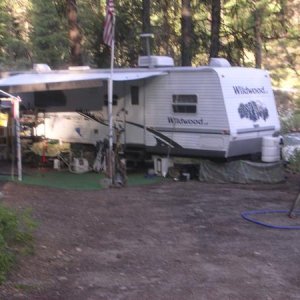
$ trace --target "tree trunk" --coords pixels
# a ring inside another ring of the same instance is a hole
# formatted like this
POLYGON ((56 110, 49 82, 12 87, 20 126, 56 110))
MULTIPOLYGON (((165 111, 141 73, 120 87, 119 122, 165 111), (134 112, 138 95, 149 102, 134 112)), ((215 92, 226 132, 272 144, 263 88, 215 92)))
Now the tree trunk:
POLYGON ((150 19, 150 8, 151 0, 143 0, 142 7, 142 32, 145 33, 150 33, 152 32, 151 28, 150 19))
POLYGON ((211 25, 211 39, 210 54, 210 58, 214 57, 218 57, 219 52, 220 48, 220 35, 221 15, 221 1, 219 0, 212 0, 211 15, 211 20, 212 18, 211 25))
POLYGON ((191 65, 192 57, 192 49, 191 45, 192 39, 191 40, 192 32, 192 22, 191 9, 191 5, 190 0, 182 0, 181 24, 181 61, 183 66, 189 66, 191 65))
MULTIPOLYGON (((142 5, 142 33, 144 34, 148 34, 152 33, 151 25, 150 20, 150 12, 151 0, 143 0, 142 5)), ((143 47, 143 55, 150 55, 153 43, 152 39, 151 37, 147 37, 142 39, 143 47)))
POLYGON ((77 18, 77 7, 76 0, 67 0, 67 16, 69 28, 70 53, 70 61, 71 65, 76 66, 78 66, 83 65, 82 54, 81 44, 82 38, 77 18))
POLYGON ((256 9, 253 14, 254 16, 254 28, 255 48, 255 64, 256 68, 261 68, 262 66, 262 46, 261 29, 262 13, 260 9, 256 9))

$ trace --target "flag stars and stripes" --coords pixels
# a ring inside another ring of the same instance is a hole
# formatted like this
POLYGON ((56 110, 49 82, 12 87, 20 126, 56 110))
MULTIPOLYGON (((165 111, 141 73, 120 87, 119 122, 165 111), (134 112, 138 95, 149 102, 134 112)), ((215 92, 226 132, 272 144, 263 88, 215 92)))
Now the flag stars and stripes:
POLYGON ((114 8, 114 4, 113 0, 108 0, 106 6, 106 15, 104 24, 103 39, 104 43, 109 46, 111 47, 113 42, 114 36, 114 15, 115 13, 114 8))

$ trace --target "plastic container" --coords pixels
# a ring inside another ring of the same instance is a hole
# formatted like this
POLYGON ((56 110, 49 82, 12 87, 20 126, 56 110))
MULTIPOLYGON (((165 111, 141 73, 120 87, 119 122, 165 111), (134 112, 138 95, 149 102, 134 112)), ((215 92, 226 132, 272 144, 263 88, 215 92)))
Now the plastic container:
POLYGON ((160 157, 153 157, 154 164, 154 168, 155 172, 158 176, 160 176, 167 177, 165 176, 169 173, 168 172, 169 167, 173 166, 173 163, 171 159, 170 158, 160 157))
POLYGON ((60 168, 60 160, 58 159, 54 159, 53 162, 53 168, 57 170, 61 169, 60 168))
POLYGON ((275 137, 267 136, 262 138, 262 155, 261 160, 264 162, 275 162, 280 161, 281 157, 280 153, 281 151, 280 143, 281 139, 280 137, 275 137))
POLYGON ((73 170, 75 173, 79 173, 86 172, 89 170, 89 165, 87 159, 83 158, 74 158, 73 161, 73 170))

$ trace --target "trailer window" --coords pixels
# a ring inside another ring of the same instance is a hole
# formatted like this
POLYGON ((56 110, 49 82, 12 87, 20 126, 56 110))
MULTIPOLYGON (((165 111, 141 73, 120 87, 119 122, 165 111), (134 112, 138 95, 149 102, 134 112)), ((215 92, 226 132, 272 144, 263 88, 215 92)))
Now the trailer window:
POLYGON ((139 87, 137 86, 131 86, 131 104, 134 105, 139 105, 139 87))
POLYGON ((44 91, 34 92, 34 104, 36 107, 43 108, 51 107, 56 106, 66 106, 67 101, 66 96, 63 91, 58 90, 54 90, 52 91, 44 91))
POLYGON ((172 103, 174 113, 196 113, 197 111, 197 95, 173 95, 173 105, 172 103))

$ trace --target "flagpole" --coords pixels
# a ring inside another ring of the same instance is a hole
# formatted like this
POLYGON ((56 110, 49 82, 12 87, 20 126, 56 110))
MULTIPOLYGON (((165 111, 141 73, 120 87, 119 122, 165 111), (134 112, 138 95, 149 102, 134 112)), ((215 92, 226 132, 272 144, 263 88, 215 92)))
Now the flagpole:
POLYGON ((114 61, 115 34, 115 21, 114 4, 114 0, 106 0, 106 15, 104 24, 103 39, 104 43, 110 47, 110 74, 108 80, 108 87, 107 85, 108 93, 108 120, 109 130, 108 134, 109 140, 109 146, 107 158, 108 162, 107 174, 110 179, 113 185, 114 173, 115 169, 113 147, 113 134, 114 136, 113 127, 113 83, 114 61))
POLYGON ((110 72, 110 77, 108 83, 108 106, 109 128, 109 176, 113 184, 114 172, 114 162, 113 143, 113 114, 112 110, 113 104, 113 82, 114 62, 114 58, 115 38, 114 39, 115 31, 115 16, 113 15, 112 37, 111 50, 110 72))

